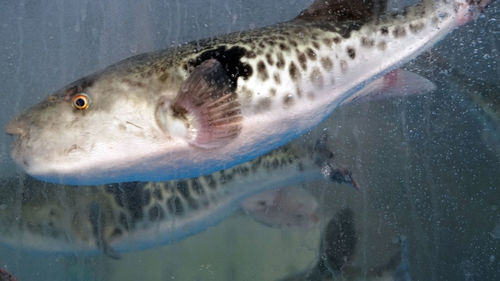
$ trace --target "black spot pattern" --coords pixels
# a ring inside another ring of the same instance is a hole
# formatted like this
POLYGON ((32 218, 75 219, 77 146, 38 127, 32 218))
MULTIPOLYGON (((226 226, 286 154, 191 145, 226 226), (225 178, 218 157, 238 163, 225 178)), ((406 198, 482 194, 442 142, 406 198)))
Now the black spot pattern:
POLYGON ((265 63, 263 61, 259 61, 257 64, 258 77, 263 81, 266 81, 269 77, 266 67, 265 63))
POLYGON ((354 59, 356 55, 355 49, 351 47, 347 47, 346 52, 347 50, 348 56, 352 59, 354 59))
POLYGON ((296 66, 294 62, 291 62, 289 66, 289 72, 290 76, 293 81, 297 81, 300 77, 300 73, 296 66))
POLYGON ((192 61, 190 63, 192 67, 196 67, 205 61, 213 58, 220 62, 229 78, 230 79, 229 84, 231 89, 234 90, 237 86, 237 80, 240 76, 246 79, 251 76, 253 71, 251 66, 245 63, 241 63, 241 58, 246 55, 249 51, 244 48, 236 46, 232 47, 228 50, 226 46, 220 46, 218 48, 206 51, 202 53, 192 61))

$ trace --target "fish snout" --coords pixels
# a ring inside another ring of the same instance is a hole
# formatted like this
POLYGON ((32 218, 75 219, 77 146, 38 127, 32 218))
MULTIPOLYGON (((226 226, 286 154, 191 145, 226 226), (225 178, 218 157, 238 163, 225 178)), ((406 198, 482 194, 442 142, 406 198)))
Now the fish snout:
POLYGON ((10 121, 9 121, 6 127, 6 133, 13 136, 23 137, 27 135, 28 133, 28 129, 26 123, 20 120, 12 120, 10 121))

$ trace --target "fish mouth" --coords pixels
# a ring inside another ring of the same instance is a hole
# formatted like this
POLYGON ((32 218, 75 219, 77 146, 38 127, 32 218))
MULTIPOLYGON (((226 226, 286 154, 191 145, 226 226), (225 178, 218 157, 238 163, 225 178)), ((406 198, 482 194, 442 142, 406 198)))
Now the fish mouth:
POLYGON ((29 130, 26 122, 18 119, 15 119, 8 122, 5 128, 6 134, 11 136, 14 138, 11 144, 10 149, 10 155, 13 160, 19 165, 25 169, 29 169, 30 165, 29 157, 22 152, 26 147, 26 142, 29 138, 29 130))

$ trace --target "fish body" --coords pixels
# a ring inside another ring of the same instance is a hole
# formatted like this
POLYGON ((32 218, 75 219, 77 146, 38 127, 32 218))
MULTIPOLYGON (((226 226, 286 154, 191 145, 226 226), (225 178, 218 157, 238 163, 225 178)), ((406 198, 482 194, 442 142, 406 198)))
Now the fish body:
POLYGON ((134 181, 161 181, 206 175, 253 159, 302 135, 325 119, 338 106, 378 78, 421 53, 458 26, 467 22, 491 1, 428 1, 406 9, 401 14, 381 16, 365 15, 344 9, 343 14, 329 13, 339 11, 333 1, 318 1, 294 20, 268 27, 192 42, 180 47, 144 54, 127 59, 68 85, 39 104, 29 109, 7 125, 7 133, 18 136, 12 147, 11 156, 28 173, 43 180, 59 183, 82 185, 134 181))
MULTIPOLYGON (((22 180, 14 178, 1 181, 0 192, 5 195, 0 198, 0 241, 7 244, 45 252, 95 252, 99 250, 112 257, 119 258, 119 252, 142 249, 175 241, 200 232, 222 220, 226 216, 239 208, 243 200, 256 194, 270 189, 283 187, 324 178, 324 169, 329 168, 335 174, 328 157, 332 153, 325 150, 321 143, 315 144, 305 143, 300 140, 287 145, 251 161, 213 174, 189 179, 164 182, 135 182, 97 186, 83 186, 78 188, 44 182, 28 177, 22 180), (21 185, 22 192, 18 193, 21 185)), ((349 174, 344 177, 332 177, 328 180, 339 182, 353 182, 349 174)))
POLYGON ((400 238, 400 248, 397 254, 393 257, 387 263, 375 268, 369 270, 365 270, 351 265, 359 237, 353 218, 353 210, 346 208, 341 210, 332 218, 328 222, 321 237, 318 261, 313 267, 297 274, 280 279, 280 281, 333 281, 337 280, 348 281, 364 280, 375 281, 412 281, 411 277, 409 273, 408 248, 408 242, 406 237, 402 235, 400 238))

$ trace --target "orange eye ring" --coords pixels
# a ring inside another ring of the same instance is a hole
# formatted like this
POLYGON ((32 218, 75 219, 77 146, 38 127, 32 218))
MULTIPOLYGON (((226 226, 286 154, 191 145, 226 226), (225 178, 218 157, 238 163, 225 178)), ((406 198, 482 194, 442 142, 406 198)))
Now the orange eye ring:
POLYGON ((86 110, 88 107, 90 103, 90 99, 87 95, 83 93, 79 93, 73 97, 72 102, 73 107, 78 110, 86 110))

